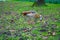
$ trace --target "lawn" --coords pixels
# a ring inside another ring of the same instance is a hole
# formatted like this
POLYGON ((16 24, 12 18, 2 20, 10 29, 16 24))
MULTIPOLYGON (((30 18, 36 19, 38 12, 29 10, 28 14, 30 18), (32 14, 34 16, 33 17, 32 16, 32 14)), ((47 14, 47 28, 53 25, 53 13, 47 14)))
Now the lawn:
POLYGON ((11 2, 0 2, 0 40, 59 40, 60 38, 60 4, 56 4, 46 3, 48 5, 46 6, 32 7, 31 7, 33 3, 34 2, 26 2, 18 1, 15 1, 11 2), (42 15, 43 17, 43 22, 42 23, 40 22, 35 23, 37 24, 32 24, 28 25, 26 20, 24 18, 26 17, 23 17, 21 13, 24 11, 28 11, 29 10, 35 10, 37 13, 42 15), (54 32, 57 34, 55 35, 51 35, 53 34, 49 35, 48 36, 48 32, 53 32, 54 29, 54 32), (48 24, 44 25, 44 21, 48 22, 46 23, 48 24))

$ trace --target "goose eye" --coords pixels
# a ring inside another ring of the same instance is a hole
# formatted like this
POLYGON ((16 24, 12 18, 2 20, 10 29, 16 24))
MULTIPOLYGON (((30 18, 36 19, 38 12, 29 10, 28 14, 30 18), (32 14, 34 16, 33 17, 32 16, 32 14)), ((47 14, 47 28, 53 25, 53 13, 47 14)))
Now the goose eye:
POLYGON ((31 12, 34 13, 36 12, 31 12))

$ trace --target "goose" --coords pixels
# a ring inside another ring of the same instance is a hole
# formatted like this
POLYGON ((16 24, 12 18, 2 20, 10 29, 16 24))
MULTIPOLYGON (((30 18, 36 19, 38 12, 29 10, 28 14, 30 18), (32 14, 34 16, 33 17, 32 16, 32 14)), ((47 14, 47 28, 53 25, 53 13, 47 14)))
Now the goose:
POLYGON ((34 20, 35 22, 38 18, 41 22, 43 18, 42 15, 38 14, 36 13, 38 12, 32 11, 26 11, 22 12, 22 15, 27 18, 28 16, 29 22, 31 18, 36 19, 34 20))

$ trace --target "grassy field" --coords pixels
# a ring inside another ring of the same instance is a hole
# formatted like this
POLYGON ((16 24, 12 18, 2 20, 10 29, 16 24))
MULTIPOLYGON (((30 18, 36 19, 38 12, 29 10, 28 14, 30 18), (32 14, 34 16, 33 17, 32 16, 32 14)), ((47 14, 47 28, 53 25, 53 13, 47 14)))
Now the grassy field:
POLYGON ((14 1, 16 2, 0 2, 0 40, 59 40, 60 38, 60 4, 48 4, 47 2, 47 6, 33 7, 31 7, 33 3, 34 2, 24 2, 18 1, 20 2, 16 1, 18 2, 14 1), (27 22, 22 15, 21 12, 25 11, 29 11, 27 10, 35 10, 37 13, 42 15, 43 17, 43 21, 46 21, 47 22, 45 26, 45 23, 42 22, 42 23, 37 22, 36 24, 32 24, 28 25, 27 22), (52 32, 50 33, 54 32, 57 34, 53 36, 51 33, 49 36, 48 32, 52 32))

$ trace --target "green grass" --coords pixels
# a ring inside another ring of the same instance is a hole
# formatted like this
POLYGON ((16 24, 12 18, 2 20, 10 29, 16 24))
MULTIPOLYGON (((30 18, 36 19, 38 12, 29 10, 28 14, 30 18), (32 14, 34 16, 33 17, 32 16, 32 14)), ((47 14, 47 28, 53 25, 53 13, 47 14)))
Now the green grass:
MULTIPOLYGON (((23 32, 23 31, 20 31, 18 33, 21 33, 22 36, 23 38, 25 40, 26 38, 25 37, 27 37, 27 39, 29 39, 29 40, 34 40, 35 39, 35 40, 42 40, 42 38, 40 37, 40 34, 45 35, 45 36, 48 35, 47 32, 44 32, 42 33, 37 30, 43 29, 41 28, 42 23, 31 24, 31 25, 29 25, 26 23, 26 20, 24 20, 24 17, 22 17, 21 12, 23 12, 23 11, 34 10, 37 11, 37 13, 43 15, 43 18, 44 16, 48 15, 49 18, 48 19, 47 21, 48 21, 49 25, 48 27, 50 32, 51 31, 51 26, 50 26, 51 24, 56 24, 57 25, 57 27, 55 30, 59 31, 60 30, 60 21, 57 21, 60 20, 60 4, 49 4, 47 3, 47 6, 40 6, 40 7, 31 7, 33 3, 33 2, 21 2, 19 1, 19 2, 18 1, 17 2, 15 1, 14 2, 0 2, 1 5, 0 6, 1 6, 2 11, 0 9, 1 13, 0 13, 0 16, 3 16, 0 18, 0 26, 3 26, 3 28, 2 27, 0 31, 2 31, 4 29, 4 31, 7 31, 9 29, 11 30, 11 29, 20 30, 22 28, 26 27, 26 28, 30 28, 30 29, 34 27, 36 27, 37 28, 31 31, 31 32, 23 32), (12 14, 10 14, 8 15, 8 14, 5 14, 5 12, 9 12, 12 11, 12 14), (56 18, 57 20, 56 22, 50 18, 54 17, 53 18, 56 18), (10 23, 11 19, 14 19, 14 21, 15 23, 10 23), (32 36, 30 33, 35 34, 38 36, 34 37, 34 36, 32 36), (19 19, 17 19, 17 16, 19 17, 19 19), (30 35, 27 35, 27 33, 29 33, 30 35), (12 14, 14 14, 13 16, 12 14), (17 15, 17 14, 19 14, 17 15), (51 15, 51 14, 53 14, 51 15), (53 16, 52 16, 53 15, 53 16), (25 22, 25 23, 24 23, 25 22)), ((14 36, 12 37, 12 36, 9 36, 7 37, 8 40, 18 40, 20 38, 19 36, 14 37, 14 36)), ((58 36, 49 36, 48 40, 58 40, 58 36)), ((4 34, 0 35, 0 40, 4 40, 4 38, 6 39, 6 35, 4 35, 4 34)), ((60 34, 60 32, 56 32, 56 35, 60 34)), ((43 19, 43 21, 46 21, 46 19, 43 19)))

